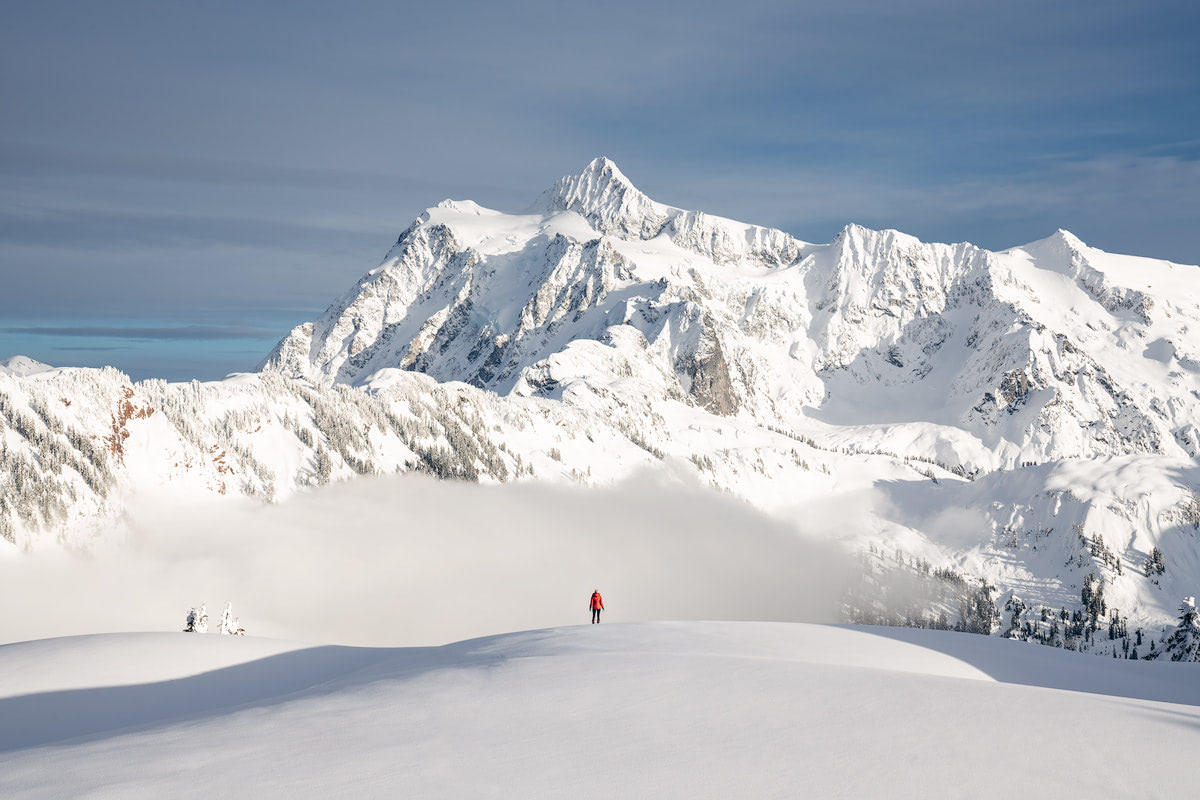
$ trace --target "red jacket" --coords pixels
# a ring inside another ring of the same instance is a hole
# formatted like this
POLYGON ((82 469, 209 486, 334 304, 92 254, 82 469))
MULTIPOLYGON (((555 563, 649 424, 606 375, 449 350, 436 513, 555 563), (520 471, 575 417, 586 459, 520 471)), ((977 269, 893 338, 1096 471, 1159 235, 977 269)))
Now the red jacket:
POLYGON ((593 610, 599 609, 603 611, 604 607, 602 597, 598 591, 595 591, 591 597, 590 607, 593 610))

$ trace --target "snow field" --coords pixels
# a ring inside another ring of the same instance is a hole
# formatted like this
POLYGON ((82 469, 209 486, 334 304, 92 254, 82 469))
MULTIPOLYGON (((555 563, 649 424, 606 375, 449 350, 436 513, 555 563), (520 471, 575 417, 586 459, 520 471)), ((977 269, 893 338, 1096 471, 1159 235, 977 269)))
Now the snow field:
POLYGON ((1190 796, 1190 755, 1200 743, 1200 685, 1192 665, 1111 661, 1015 642, 931 631, 767 623, 655 623, 563 627, 487 638, 434 648, 387 649, 298 647, 250 639, 169 634, 86 637, 0 646, 0 794, 15 797, 329 797, 797 797, 1055 796, 1190 796), (128 664, 128 682, 81 688, 76 680, 30 679, 38 662, 51 665, 83 658, 128 664), (129 655, 148 657, 144 648, 155 648, 153 677, 129 655))

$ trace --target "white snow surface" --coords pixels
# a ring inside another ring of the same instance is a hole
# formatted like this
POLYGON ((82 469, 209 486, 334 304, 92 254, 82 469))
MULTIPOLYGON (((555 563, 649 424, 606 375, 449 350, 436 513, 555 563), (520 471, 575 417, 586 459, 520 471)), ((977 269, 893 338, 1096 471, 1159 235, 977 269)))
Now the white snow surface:
POLYGON ((0 374, 18 377, 23 377, 53 370, 51 366, 22 355, 16 355, 0 361, 0 374))
POLYGON ((125 634, 29 642, 0 647, 0 793, 7 797, 780 797, 1130 797, 1193 797, 1192 755, 1200 744, 1200 688, 1195 665, 1107 660, 1007 640, 934 631, 776 623, 655 622, 559 628, 478 639, 435 648, 373 649, 288 644, 247 638, 174 634, 125 634))

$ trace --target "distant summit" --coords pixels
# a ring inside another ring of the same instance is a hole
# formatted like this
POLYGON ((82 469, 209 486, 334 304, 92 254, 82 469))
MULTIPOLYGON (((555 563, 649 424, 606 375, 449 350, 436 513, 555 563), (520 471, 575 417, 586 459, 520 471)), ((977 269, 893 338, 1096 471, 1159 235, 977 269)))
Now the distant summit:
POLYGON ((19 377, 23 377, 51 370, 51 366, 22 355, 16 355, 0 361, 0 373, 19 377))
POLYGON ((972 471, 1059 458, 1144 453, 1200 457, 1200 284, 1195 270, 1160 261, 1103 253, 1066 231, 999 253, 964 244, 925 243, 904 233, 849 224, 829 244, 805 243, 784 232, 659 203, 640 191, 612 160, 601 156, 546 190, 524 214, 509 215, 460 199, 429 208, 402 236, 385 259, 315 320, 291 331, 260 368, 325 384, 361 385, 386 368, 422 372, 442 382, 460 381, 504 395, 559 397, 597 393, 627 371, 645 372, 649 402, 684 400, 721 416, 743 414, 764 426, 798 427, 815 418, 831 424, 888 425, 889 448, 905 452, 914 440, 928 443, 922 454, 972 471))

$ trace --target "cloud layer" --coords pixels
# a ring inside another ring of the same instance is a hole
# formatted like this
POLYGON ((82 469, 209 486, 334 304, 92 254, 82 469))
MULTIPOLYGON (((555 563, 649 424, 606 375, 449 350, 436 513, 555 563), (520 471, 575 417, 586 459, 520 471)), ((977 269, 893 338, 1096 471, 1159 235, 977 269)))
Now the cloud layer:
POLYGON ((107 630, 181 630, 186 608, 205 600, 213 617, 229 599, 250 634, 307 641, 378 645, 426 645, 501 632, 589 622, 587 602, 593 588, 605 595, 607 622, 659 619, 724 619, 836 621, 850 559, 736 500, 646 476, 613 489, 589 490, 533 484, 494 486, 440 482, 416 475, 345 482, 271 507, 239 501, 194 506, 164 497, 144 498, 133 505, 127 522, 128 540, 86 556, 44 553, 0 561, 0 607, 22 610, 0 619, 0 642, 107 630))

